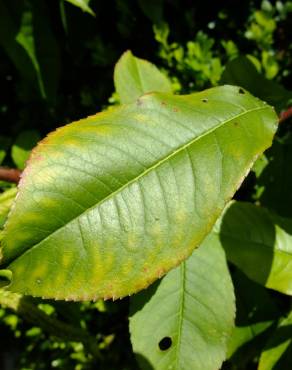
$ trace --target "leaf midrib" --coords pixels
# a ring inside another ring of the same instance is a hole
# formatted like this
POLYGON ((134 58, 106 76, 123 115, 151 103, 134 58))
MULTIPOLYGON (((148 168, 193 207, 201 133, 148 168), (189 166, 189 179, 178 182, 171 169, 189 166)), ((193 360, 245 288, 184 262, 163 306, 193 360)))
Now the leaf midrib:
POLYGON ((36 244, 30 247, 20 254, 15 256, 9 263, 10 264, 20 257, 27 253, 29 251, 36 248, 59 231, 64 228, 69 224, 88 212, 92 209, 99 206, 104 203, 109 199, 113 197, 135 182, 139 181, 139 179, 145 176, 150 172, 154 170, 160 166, 179 153, 183 151, 189 147, 196 142, 228 123, 240 117, 257 111, 264 110, 268 110, 271 108, 268 106, 261 106, 252 109, 246 110, 226 120, 219 123, 210 129, 205 131, 200 135, 196 137, 172 152, 162 159, 153 164, 153 165, 132 179, 98 202, 85 210, 81 213, 70 220, 65 224, 56 229, 50 234, 36 244))
POLYGON ((177 341, 176 352, 176 356, 175 361, 176 365, 175 370, 179 369, 178 365, 179 365, 180 352, 181 348, 181 343, 182 329, 184 317, 183 312, 184 312, 185 292, 186 271, 186 264, 184 261, 181 265, 180 270, 181 279, 182 283, 181 282, 180 296, 180 300, 178 329, 177 341))

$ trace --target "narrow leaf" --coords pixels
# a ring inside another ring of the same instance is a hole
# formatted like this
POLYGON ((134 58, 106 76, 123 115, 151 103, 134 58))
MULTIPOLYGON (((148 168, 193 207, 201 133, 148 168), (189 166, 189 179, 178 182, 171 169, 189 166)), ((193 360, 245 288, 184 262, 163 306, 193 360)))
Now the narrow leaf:
POLYGON ((78 7, 83 10, 83 11, 88 13, 94 16, 95 16, 95 14, 89 6, 89 4, 90 0, 65 0, 68 2, 78 7))
POLYGON ((236 87, 226 86, 187 96, 175 96, 159 93, 145 95, 132 104, 121 106, 64 127, 51 134, 33 151, 20 183, 18 195, 6 225, 2 246, 2 263, 12 271, 13 277, 9 288, 13 291, 34 295, 61 299, 82 300, 125 296, 141 290, 188 257, 210 231, 217 218, 248 172, 257 156, 269 146, 276 128, 276 116, 272 108, 236 87), (23 280, 23 274, 29 272, 23 280))
POLYGON ((131 306, 132 314, 130 320, 130 329, 133 348, 142 369, 169 370, 182 370, 186 369, 199 370, 217 370, 225 358, 227 344, 234 322, 235 308, 233 288, 226 261, 224 252, 216 236, 212 233, 203 243, 198 250, 194 251, 190 258, 168 274, 157 287, 153 288, 134 296, 131 300, 131 306), (149 363, 152 367, 145 366, 145 360, 149 363))
POLYGON ((228 207, 221 219, 220 234, 221 243, 225 250, 228 259, 236 265, 251 279, 265 286, 279 291, 286 294, 292 295, 292 220, 283 218, 270 213, 266 209, 247 203, 234 202, 228 207))
POLYGON ((115 85, 118 94, 122 103, 129 103, 133 101, 143 94, 156 91, 159 92, 171 92, 172 90, 171 85, 167 77, 160 72, 156 66, 145 60, 135 57, 130 51, 126 51, 121 57, 116 66, 114 75, 115 85))
POLYGON ((38 92, 42 98, 49 99, 50 102, 54 102, 57 86, 59 64, 58 63, 59 57, 57 44, 52 32, 47 14, 47 9, 45 4, 36 0, 32 0, 31 3, 20 1, 16 2, 15 0, 11 1, 0 0, 0 41, 5 51, 12 61, 25 81, 28 81, 30 86, 38 92))

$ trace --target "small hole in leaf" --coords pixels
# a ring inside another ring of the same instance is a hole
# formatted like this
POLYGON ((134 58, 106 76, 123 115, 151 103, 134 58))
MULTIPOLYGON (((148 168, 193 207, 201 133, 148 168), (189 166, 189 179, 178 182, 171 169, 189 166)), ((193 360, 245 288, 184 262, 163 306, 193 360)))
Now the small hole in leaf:
POLYGON ((239 93, 241 94, 245 94, 245 91, 241 88, 239 88, 239 93))
POLYGON ((201 102, 207 103, 208 101, 209 100, 205 98, 201 100, 203 101, 201 102))
POLYGON ((161 351, 165 351, 169 349, 171 347, 172 343, 172 339, 169 337, 164 337, 164 338, 160 340, 159 344, 159 348, 161 351))

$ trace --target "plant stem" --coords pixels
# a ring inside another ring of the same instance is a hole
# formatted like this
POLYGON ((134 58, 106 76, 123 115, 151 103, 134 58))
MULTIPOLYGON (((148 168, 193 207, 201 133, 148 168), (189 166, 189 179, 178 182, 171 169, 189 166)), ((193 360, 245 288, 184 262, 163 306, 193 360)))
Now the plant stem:
POLYGON ((0 289, 0 305, 7 308, 11 309, 31 323, 40 327, 45 331, 52 335, 69 341, 82 342, 87 350, 96 358, 100 358, 101 356, 96 340, 96 339, 87 332, 81 328, 78 328, 54 318, 48 315, 37 307, 31 300, 30 298, 15 293, 9 292, 3 289, 0 289))
POLYGON ((0 180, 14 183, 18 183, 20 179, 21 171, 17 169, 12 168, 2 167, 0 165, 0 180))
POLYGON ((279 123, 281 123, 292 117, 292 107, 289 107, 288 109, 282 112, 281 113, 279 119, 279 123))

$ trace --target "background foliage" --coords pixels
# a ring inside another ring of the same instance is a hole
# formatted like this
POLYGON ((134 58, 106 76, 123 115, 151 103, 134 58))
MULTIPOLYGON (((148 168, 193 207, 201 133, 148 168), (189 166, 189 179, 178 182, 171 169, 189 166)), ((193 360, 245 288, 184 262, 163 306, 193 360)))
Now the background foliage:
MULTIPOLYGON (((109 0, 105 1, 67 0, 0 0, 0 115, 1 125, 0 148, 0 162, 5 165, 22 169, 31 149, 38 140, 57 127, 107 108, 117 103, 119 98, 113 90, 113 66, 125 50, 130 49, 134 55, 147 59, 156 64, 171 81, 175 92, 188 93, 224 83, 238 84, 276 107, 278 113, 289 106, 292 95, 292 45, 290 36, 292 7, 292 1, 225 1, 217 2, 209 0, 194 2, 187 0, 109 0)), ((1 342, 0 367, 6 369, 92 369, 98 366, 102 369, 138 369, 131 348, 128 330, 128 299, 119 302, 77 303, 65 303, 35 300, 41 310, 54 317, 86 329, 97 340, 101 357, 95 360, 82 343, 59 339, 4 308, 0 309, 0 332, 1 342)), ((229 359, 222 368, 235 370, 259 368, 289 370, 291 345, 291 299, 285 295, 263 287, 260 277, 255 279, 233 258, 230 266, 235 289, 237 309, 236 329, 229 350, 229 359), (285 355, 277 365, 273 364, 275 357, 271 351, 278 347, 272 341, 282 344, 285 355), (264 347, 264 355, 260 358, 260 353, 264 347)), ((280 225, 287 234, 291 236, 291 225, 282 218, 292 218, 291 178, 291 119, 280 126, 274 145, 261 157, 237 194, 236 199, 263 205, 277 214, 268 221, 279 225, 278 217, 282 217, 280 225)), ((0 195, 0 223, 2 227, 8 210, 16 191, 9 183, 1 183, 1 190, 12 189, 0 195)), ((265 215, 258 215, 258 223, 262 226, 265 215)), ((221 242, 226 244, 228 254, 228 238, 221 242)), ((280 241, 283 234, 278 229, 280 241)), ((241 212, 237 208, 229 212, 241 212)))

